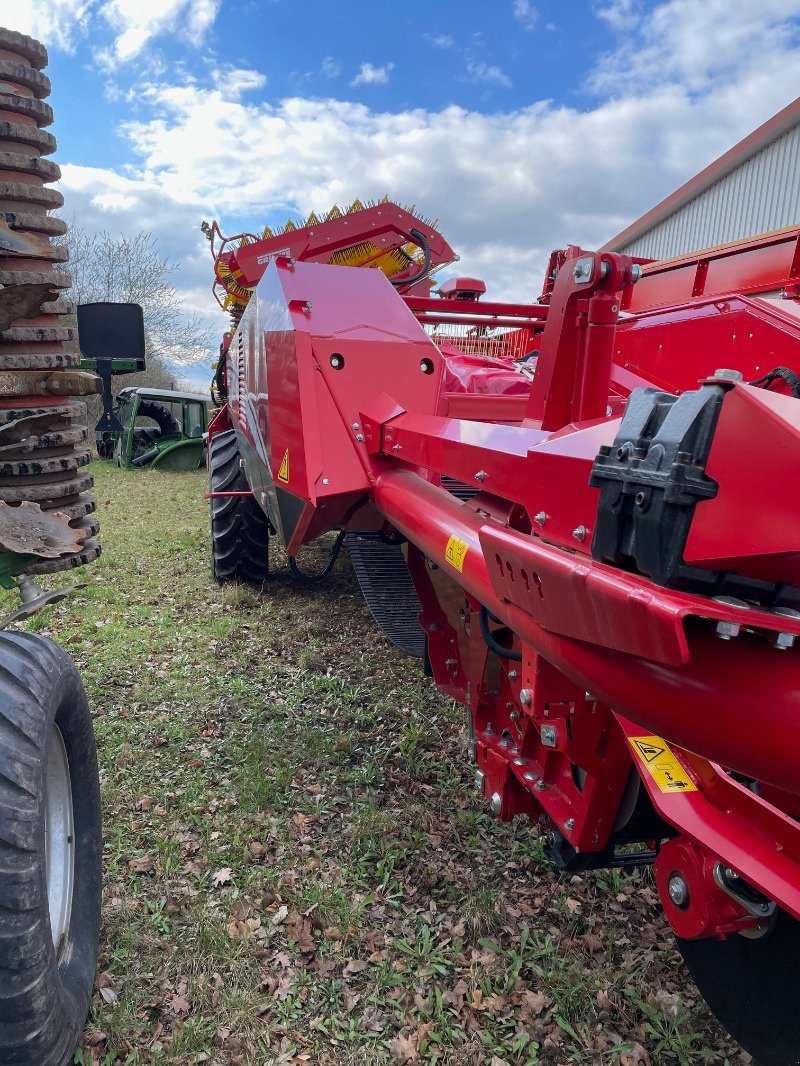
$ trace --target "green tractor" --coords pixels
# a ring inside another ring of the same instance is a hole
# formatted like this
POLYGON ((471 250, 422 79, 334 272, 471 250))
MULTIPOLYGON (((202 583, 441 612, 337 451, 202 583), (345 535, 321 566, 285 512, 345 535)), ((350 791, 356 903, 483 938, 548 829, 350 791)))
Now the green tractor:
POLYGON ((204 465, 205 434, 209 419, 209 403, 202 397, 189 393, 141 387, 123 389, 117 397, 115 412, 121 426, 113 446, 113 457, 115 464, 123 468, 152 467, 167 470, 195 470, 204 465))

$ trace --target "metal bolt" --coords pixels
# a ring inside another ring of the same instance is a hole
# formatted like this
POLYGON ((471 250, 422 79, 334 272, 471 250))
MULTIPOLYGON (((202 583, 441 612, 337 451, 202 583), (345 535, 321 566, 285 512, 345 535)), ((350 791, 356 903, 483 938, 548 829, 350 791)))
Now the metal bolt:
POLYGON ((322 479, 322 483, 325 487, 326 486, 330 484, 330 479, 326 477, 322 479))
MULTIPOLYGON (((734 622, 725 620, 717 621, 715 629, 717 636, 721 639, 726 640, 730 640, 738 635, 741 629, 741 624, 734 622)), ((723 596, 712 597, 714 601, 728 606, 740 609, 748 609, 750 605, 747 602, 736 597, 723 595, 723 596)))
POLYGON ((392 446, 392 451, 394 452, 398 452, 402 449, 402 445, 398 443, 392 446))
POLYGON ((546 791, 547 787, 546 783, 542 780, 538 780, 535 785, 535 790, 540 791, 546 791))
POLYGON ((742 381, 744 377, 743 373, 734 369, 721 368, 715 370, 713 377, 716 379, 731 381, 742 381))
MULTIPOLYGON (((781 650, 787 650, 793 647, 797 638, 795 634, 784 632, 780 632, 771 635, 770 639, 772 644, 777 648, 781 650)), ((779 607, 774 610, 774 614, 796 620, 800 620, 800 612, 792 608, 784 607, 779 607)))
POLYGON ((481 482, 485 481, 487 475, 485 470, 479 470, 475 475, 475 480, 481 482))
POLYGON ((573 277, 576 282, 585 283, 591 280, 594 266, 594 256, 586 256, 577 260, 573 268, 573 277))
POLYGON ((518 671, 513 669, 508 671, 508 677, 511 681, 512 680, 516 679, 518 676, 518 671))
POLYGON ((484 733, 485 736, 491 736, 495 735, 495 731, 491 722, 489 722, 486 726, 484 733))
POLYGON ((540 511, 535 515, 533 520, 535 524, 539 525, 540 527, 544 527, 546 523, 547 517, 546 512, 540 511))
POLYGON ((573 538, 580 542, 584 541, 588 532, 586 527, 584 525, 580 525, 574 529, 572 534, 573 538))
POLYGON ((686 882, 682 875, 675 873, 669 878, 668 887, 669 896, 675 906, 680 909, 684 909, 688 906, 689 898, 689 890, 686 882))
POLYGON ((574 829, 575 823, 575 818, 569 818, 564 824, 564 829, 566 832, 570 832, 574 829))
POLYGON ((312 305, 311 301, 306 301, 303 306, 303 310, 306 314, 310 314, 312 310, 312 305))
POLYGON ((355 438, 357 442, 361 443, 365 440, 363 434, 359 433, 357 433, 355 438))
POLYGON ((485 775, 483 771, 479 770, 475 772, 474 781, 474 785, 477 792, 483 794, 484 788, 485 775))
POLYGON ((541 743, 545 746, 555 748, 557 744, 557 736, 556 729, 550 725, 543 725, 540 730, 541 743))
POLYGON ((355 422, 353 423, 352 424, 352 429, 358 431, 361 427, 359 422, 355 422))
POLYGON ((260 495, 260 501, 262 504, 266 504, 267 500, 267 496, 265 492, 261 492, 260 495))
POLYGON ((517 766, 521 766, 526 765, 527 761, 525 758, 515 758, 512 763, 517 766))
POLYGON ((539 780, 539 775, 533 772, 527 772, 523 774, 523 779, 528 782, 533 783, 539 780))
POLYGON ((642 273, 642 269, 640 264, 635 263, 631 265, 630 276, 631 284, 635 284, 640 278, 642 273))
POLYGON ((530 690, 526 688, 520 690, 519 698, 520 702, 524 705, 530 705, 532 701, 532 694, 530 690))
POLYGON ((502 798, 499 793, 494 793, 491 798, 490 803, 490 809, 493 815, 499 815, 502 809, 502 798))
POLYGON ((716 634, 719 638, 727 641, 732 639, 738 635, 741 629, 740 625, 736 623, 724 621, 719 621, 716 626, 716 634))

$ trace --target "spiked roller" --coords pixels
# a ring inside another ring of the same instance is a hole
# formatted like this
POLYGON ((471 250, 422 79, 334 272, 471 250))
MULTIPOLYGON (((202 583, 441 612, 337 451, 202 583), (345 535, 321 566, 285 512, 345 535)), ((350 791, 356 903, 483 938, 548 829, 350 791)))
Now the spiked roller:
POLYGON ((27 569, 38 573, 62 570, 90 561, 99 554, 91 477, 83 469, 89 462, 85 403, 74 396, 97 391, 91 376, 74 372, 79 358, 72 304, 61 295, 71 284, 64 267, 68 250, 52 240, 65 234, 66 224, 48 213, 63 205, 62 194, 48 186, 60 177, 59 167, 47 158, 56 148, 55 138, 46 130, 54 116, 45 99, 50 93, 50 81, 42 71, 48 56, 43 46, 27 36, 0 28, 0 501, 12 505, 31 500, 41 511, 59 513, 75 533, 73 548, 57 558, 42 559, 27 569))

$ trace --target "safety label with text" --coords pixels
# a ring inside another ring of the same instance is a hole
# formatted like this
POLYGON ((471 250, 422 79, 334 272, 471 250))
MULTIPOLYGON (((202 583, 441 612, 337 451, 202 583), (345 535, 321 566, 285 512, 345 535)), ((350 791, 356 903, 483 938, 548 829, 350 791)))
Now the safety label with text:
POLYGON ((278 479, 283 482, 288 484, 289 478, 289 452, 288 448, 285 452, 278 471, 278 479))
POLYGON ((446 560, 455 568, 460 572, 463 572, 464 560, 469 549, 468 544, 454 535, 451 535, 447 543, 445 554, 446 560))
POLYGON ((665 741, 657 736, 628 737, 628 739, 634 751, 661 791, 665 793, 689 792, 698 790, 675 755, 665 741))

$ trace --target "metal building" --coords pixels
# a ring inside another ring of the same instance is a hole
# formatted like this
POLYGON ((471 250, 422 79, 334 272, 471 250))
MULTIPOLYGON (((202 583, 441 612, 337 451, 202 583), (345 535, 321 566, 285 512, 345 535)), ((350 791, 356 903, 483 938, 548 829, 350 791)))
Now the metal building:
POLYGON ((798 98, 606 244, 603 249, 656 259, 665 259, 729 243, 741 239, 790 227, 800 222, 800 102, 798 98))

